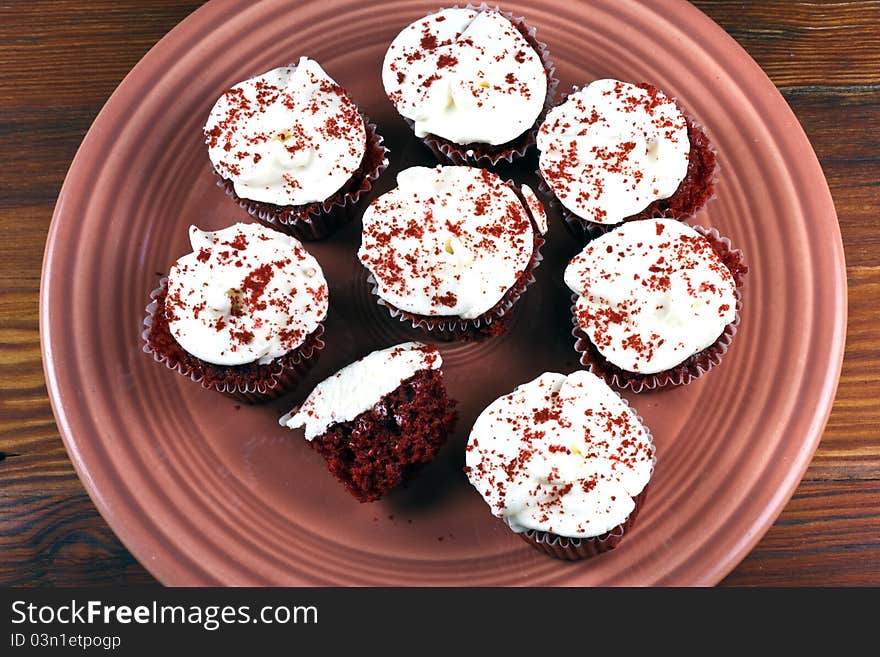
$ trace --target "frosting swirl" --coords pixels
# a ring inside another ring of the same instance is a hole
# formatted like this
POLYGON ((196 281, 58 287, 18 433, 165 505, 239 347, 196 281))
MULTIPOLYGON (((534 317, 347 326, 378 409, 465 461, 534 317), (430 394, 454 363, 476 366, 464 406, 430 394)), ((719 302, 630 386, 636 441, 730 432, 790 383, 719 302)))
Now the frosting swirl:
POLYGON ((235 85, 217 100, 204 128, 211 163, 221 176, 232 181, 238 197, 281 206, 306 204, 325 200, 342 187, 358 169, 366 149, 366 133, 363 120, 355 104, 340 85, 331 79, 316 61, 303 57, 296 66, 278 68, 235 85))
POLYGON ((292 429, 304 427, 306 440, 310 441, 323 433, 332 425, 353 420, 362 413, 370 409, 386 395, 392 392, 408 379, 421 371, 441 368, 442 358, 434 346, 415 342, 408 342, 384 349, 375 351, 343 368, 317 385, 301 405, 280 419, 280 424, 292 429))
POLYGON ((432 134, 459 144, 480 143, 499 145, 515 139, 533 125, 543 109, 547 91, 547 77, 539 55, 511 22, 497 11, 455 8, 442 10, 410 24, 392 42, 384 59, 382 78, 386 93, 400 114, 413 121, 416 135, 420 137, 432 134))
POLYGON ((551 110, 538 131, 537 145, 540 152, 539 167, 543 177, 556 196, 567 209, 579 217, 599 224, 615 224, 643 210, 655 200, 667 198, 674 194, 687 172, 690 147, 686 119, 672 100, 651 85, 636 85, 611 79, 596 81, 569 96, 565 102, 551 110))
POLYGON ((653 471, 654 449, 651 438, 633 410, 597 376, 582 370, 569 375, 546 373, 494 401, 478 417, 471 432, 466 449, 466 472, 470 481, 489 505, 493 514, 502 519, 517 533, 532 529, 569 537, 588 537, 599 536, 624 522, 635 507, 634 499, 647 485, 653 471))
POLYGON ((627 371, 650 374, 668 370, 714 343, 727 325, 734 320, 736 309, 735 281, 731 273, 706 239, 691 227, 669 218, 628 222, 591 242, 567 266, 564 276, 565 284, 578 295, 575 312, 577 322, 603 356, 613 364, 627 371))
POLYGON ((376 279, 379 295, 398 309, 425 316, 455 316, 473 319, 492 309, 523 274, 531 261, 535 247, 533 227, 527 210, 513 189, 495 174, 483 169, 463 166, 439 166, 433 168, 413 167, 400 172, 397 177, 398 187, 375 199, 364 214, 362 240, 358 257, 376 279))
POLYGON ((300 346, 326 317, 328 306, 328 288, 319 264, 296 239, 256 224, 238 223, 219 231, 205 232, 192 225, 189 232, 193 252, 178 259, 169 272, 165 311, 172 336, 187 352, 204 361, 227 366, 256 362, 266 364, 300 346))

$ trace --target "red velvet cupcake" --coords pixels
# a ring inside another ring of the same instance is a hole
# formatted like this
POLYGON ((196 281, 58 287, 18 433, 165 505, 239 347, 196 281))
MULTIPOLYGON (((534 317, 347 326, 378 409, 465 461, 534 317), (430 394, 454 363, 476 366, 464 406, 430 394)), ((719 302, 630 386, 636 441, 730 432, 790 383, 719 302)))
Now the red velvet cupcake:
POLYGON ((296 65, 278 68, 235 85, 216 101, 204 128, 210 158, 219 183, 236 202, 263 223, 304 240, 322 239, 353 216, 361 199, 388 164, 382 138, 359 112, 357 106, 341 86, 331 79, 316 62, 304 57, 296 65))
POLYGON ((369 280, 380 304, 387 307, 392 316, 425 330, 440 339, 469 339, 498 335, 505 332, 511 309, 533 279, 533 271, 540 261, 541 233, 546 230, 546 215, 533 192, 524 186, 521 193, 492 172, 474 167, 440 166, 432 168, 413 167, 398 174, 398 187, 375 199, 365 212, 359 258, 370 273, 369 280))
POLYGON ((382 74, 385 91, 397 110, 436 155, 452 163, 488 166, 522 157, 535 142, 535 133, 552 103, 557 83, 546 46, 535 38, 535 28, 527 25, 524 19, 483 4, 477 7, 442 9, 410 24, 393 40, 385 56, 382 74))
POLYGON ((623 222, 662 216, 682 220, 691 218, 713 197, 717 165, 714 149, 699 124, 685 114, 675 101, 653 86, 607 79, 595 81, 583 89, 573 91, 565 101, 550 111, 538 134, 540 190, 551 197, 553 203, 560 205, 567 228, 583 244, 623 222))
POLYGON ((648 219, 625 223, 588 244, 569 264, 565 272, 565 282, 575 294, 573 313, 575 348, 581 356, 581 364, 613 386, 639 392, 669 385, 685 385, 720 363, 736 332, 742 306, 741 290, 747 270, 742 254, 715 230, 688 226, 673 219, 648 219))
POLYGON ((447 397, 441 369, 442 359, 434 347, 412 342, 374 352, 342 369, 316 386, 303 404, 280 420, 282 426, 305 429, 305 438, 324 458, 330 471, 356 499, 362 502, 375 501, 391 490, 404 485, 433 459, 453 429, 456 419, 455 402, 447 397))
POLYGON ((193 251, 179 259, 151 296, 144 325, 144 351, 153 355, 155 360, 209 389, 224 393, 244 403, 254 403, 276 398, 294 387, 315 361, 324 344, 321 338, 328 305, 328 288, 319 264, 296 239, 256 224, 239 224, 214 232, 205 232, 191 226, 190 235, 193 251))
POLYGON ((492 402, 475 421, 466 449, 466 475, 495 515, 532 546, 558 559, 571 560, 589 558, 617 547, 638 516, 654 467, 653 439, 638 416, 621 397, 596 376, 583 370, 569 375, 546 373, 492 402))

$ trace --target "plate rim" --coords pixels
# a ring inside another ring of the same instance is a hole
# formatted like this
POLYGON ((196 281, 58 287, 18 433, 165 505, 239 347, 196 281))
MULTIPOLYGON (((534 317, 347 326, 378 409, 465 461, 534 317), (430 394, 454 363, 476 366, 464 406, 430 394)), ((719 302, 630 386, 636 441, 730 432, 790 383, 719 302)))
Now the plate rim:
MULTIPOLYGON (((93 473, 80 452, 81 438, 74 435, 67 418, 63 400, 63 393, 55 375, 55 363, 51 348, 52 334, 50 330, 51 286, 53 271, 52 257, 64 214, 64 201, 71 192, 71 174, 97 140, 95 127, 113 112, 127 86, 140 75, 156 52, 164 49, 205 18, 236 6, 236 0, 210 0, 180 21, 149 49, 123 78, 102 106, 83 138, 68 168, 54 208, 42 260, 39 297, 39 328, 43 371, 53 414, 66 451, 83 486, 97 509, 117 537, 145 569, 165 585, 191 585, 175 566, 181 556, 176 548, 166 549, 164 555, 151 554, 135 537, 135 533, 108 501, 113 492, 100 490, 93 473)), ((793 125, 790 136, 796 138, 811 156, 806 164, 816 172, 823 185, 815 193, 829 213, 828 229, 833 221, 833 247, 835 303, 838 313, 832 319, 831 334, 836 337, 827 367, 823 373, 822 399, 825 403, 814 408, 810 432, 804 438, 801 452, 803 456, 794 468, 789 468, 773 499, 750 523, 751 530, 742 541, 711 569, 695 579, 693 583, 701 586, 717 584, 737 566, 763 537, 782 512, 802 480, 824 433, 836 397, 844 356, 848 315, 848 294, 845 257, 839 220, 826 177, 810 141, 797 117, 775 84, 742 46, 718 24, 699 9, 684 0, 663 0, 651 4, 643 0, 629 0, 636 5, 662 4, 679 13, 690 13, 690 20, 702 22, 728 48, 738 51, 737 60, 747 63, 775 103, 785 110, 793 125)))

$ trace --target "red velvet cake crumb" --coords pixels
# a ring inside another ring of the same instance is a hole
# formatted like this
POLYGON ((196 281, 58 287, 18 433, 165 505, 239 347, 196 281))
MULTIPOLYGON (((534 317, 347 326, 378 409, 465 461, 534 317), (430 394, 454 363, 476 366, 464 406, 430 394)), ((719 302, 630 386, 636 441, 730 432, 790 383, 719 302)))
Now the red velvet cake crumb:
POLYGON ((453 429, 456 420, 455 401, 448 399, 440 370, 422 370, 403 382, 398 388, 384 396, 371 409, 360 414, 353 420, 334 424, 310 443, 324 458, 330 471, 356 499, 362 502, 375 501, 388 491, 403 485, 434 457, 453 429))

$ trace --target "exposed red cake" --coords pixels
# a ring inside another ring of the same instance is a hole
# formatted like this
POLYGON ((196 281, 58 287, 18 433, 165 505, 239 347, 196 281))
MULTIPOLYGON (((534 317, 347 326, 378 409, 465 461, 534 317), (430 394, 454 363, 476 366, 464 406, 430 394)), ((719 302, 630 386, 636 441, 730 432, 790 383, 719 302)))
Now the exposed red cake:
POLYGON ((323 324, 311 333, 298 348, 266 364, 252 363, 233 366, 218 365, 201 360, 183 349, 171 333, 165 310, 165 301, 167 294, 167 278, 163 278, 159 286, 151 295, 152 301, 147 309, 148 314, 144 324, 145 351, 153 354, 154 358, 168 367, 201 383, 203 387, 219 391, 245 403, 255 403, 276 398, 294 386, 313 365, 324 346, 322 339, 323 324))
POLYGON ((453 429, 457 417, 455 402, 447 397, 441 372, 437 370, 422 370, 403 382, 398 388, 383 397, 371 409, 360 414, 354 420, 333 424, 322 434, 314 438, 310 443, 326 460, 329 471, 344 484, 347 490, 362 503, 379 499, 386 492, 403 485, 434 457, 453 429))

